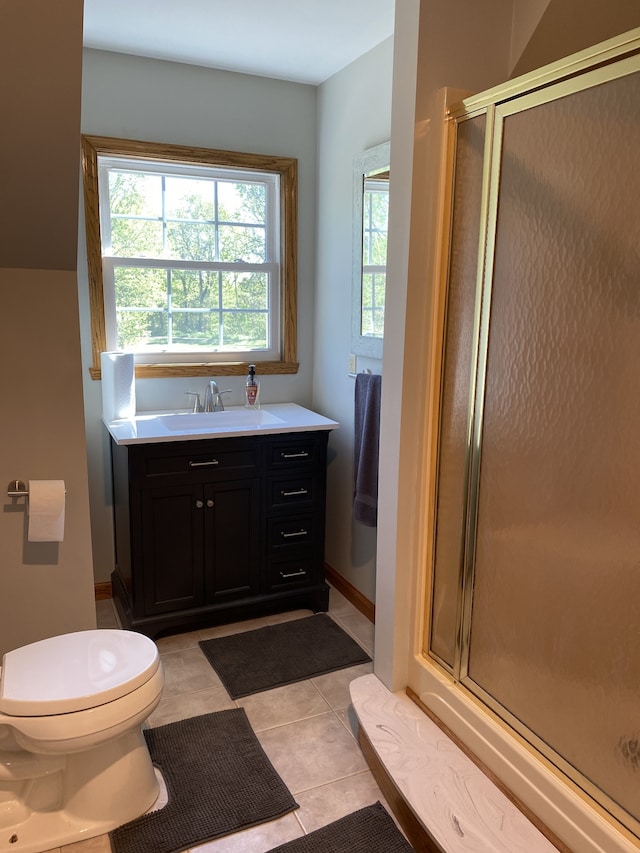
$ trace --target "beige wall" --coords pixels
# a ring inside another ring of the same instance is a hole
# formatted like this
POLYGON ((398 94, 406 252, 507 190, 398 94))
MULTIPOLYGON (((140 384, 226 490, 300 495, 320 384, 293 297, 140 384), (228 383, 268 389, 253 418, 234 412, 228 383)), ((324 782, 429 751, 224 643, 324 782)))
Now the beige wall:
POLYGON ((0 268, 76 269, 76 245, 79 106, 81 80, 82 0, 1 0, 0 17, 2 36, 0 56, 2 128, 0 170, 0 268))
POLYGON ((556 0, 550 0, 519 60, 515 63, 512 76, 520 75, 579 51, 640 25, 640 3, 636 0, 556 0))
POLYGON ((62 543, 28 543, 25 499, 11 501, 5 494, 0 520, 0 652, 52 635, 95 626, 81 374, 76 270, 82 17, 83 0, 2 0, 3 49, 0 53, 0 77, 3 81, 2 102, 0 241, 0 387, 2 394, 0 457, 0 489, 14 479, 65 479, 67 490, 65 535, 62 543))
POLYGON ((511 67, 515 66, 519 60, 522 53, 538 24, 542 16, 552 0, 513 0, 513 23, 511 40, 510 63, 511 67))
POLYGON ((484 90, 507 78, 509 69, 512 9, 510 0, 490 0, 476 5, 463 0, 415 0, 397 5, 392 120, 390 230, 388 279, 394 282, 394 298, 386 305, 383 373, 385 377, 381 429, 380 503, 378 537, 378 573, 376 587, 376 641, 375 672, 393 690, 406 686, 409 649, 409 625, 416 598, 425 509, 423 505, 425 468, 422 452, 428 415, 427 402, 431 345, 427 332, 434 291, 431 285, 438 252, 438 182, 444 109, 438 93, 443 86, 470 93, 484 90), (408 96, 415 91, 413 104, 408 96))

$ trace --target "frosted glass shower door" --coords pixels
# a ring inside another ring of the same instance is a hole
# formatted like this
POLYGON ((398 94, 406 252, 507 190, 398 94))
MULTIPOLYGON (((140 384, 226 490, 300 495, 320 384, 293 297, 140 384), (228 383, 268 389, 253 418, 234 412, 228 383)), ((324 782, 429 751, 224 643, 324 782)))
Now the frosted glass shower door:
POLYGON ((495 240, 482 336, 487 365, 478 381, 473 520, 473 593, 463 680, 565 771, 610 809, 640 820, 640 172, 640 74, 633 73, 540 104, 506 105, 496 131, 501 141, 493 174, 500 177, 494 205, 495 240))
POLYGON ((464 543, 464 514, 466 498, 466 475, 472 366, 474 362, 474 325, 483 168, 486 126, 486 116, 482 114, 461 124, 457 131, 455 179, 446 313, 439 432, 438 486, 436 498, 436 526, 434 540, 434 568, 430 607, 428 649, 448 670, 454 670, 458 612, 460 604, 458 590, 464 543))

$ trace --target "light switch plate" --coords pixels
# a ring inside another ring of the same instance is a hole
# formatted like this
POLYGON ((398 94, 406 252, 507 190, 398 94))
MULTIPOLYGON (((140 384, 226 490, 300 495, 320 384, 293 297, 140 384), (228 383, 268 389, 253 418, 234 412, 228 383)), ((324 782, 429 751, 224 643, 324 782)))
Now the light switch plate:
POLYGON ((354 353, 349 355, 348 370, 349 373, 357 373, 357 357, 354 353))

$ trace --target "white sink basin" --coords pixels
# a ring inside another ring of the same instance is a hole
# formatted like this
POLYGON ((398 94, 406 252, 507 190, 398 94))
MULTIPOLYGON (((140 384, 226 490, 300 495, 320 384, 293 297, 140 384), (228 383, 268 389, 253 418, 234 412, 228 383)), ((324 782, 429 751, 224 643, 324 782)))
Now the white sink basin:
POLYGON ((235 427, 283 424, 284 420, 263 409, 252 409, 240 408, 216 412, 171 414, 159 416, 158 420, 169 430, 182 432, 187 431, 202 430, 207 432, 217 429, 225 429, 235 427))
POLYGON ((198 440, 228 436, 289 433, 313 430, 332 430, 340 425, 336 422, 294 403, 277 403, 263 406, 259 409, 249 409, 242 406, 229 406, 226 410, 218 412, 198 413, 179 411, 140 412, 132 418, 106 422, 110 434, 117 444, 129 444, 158 442, 198 440))

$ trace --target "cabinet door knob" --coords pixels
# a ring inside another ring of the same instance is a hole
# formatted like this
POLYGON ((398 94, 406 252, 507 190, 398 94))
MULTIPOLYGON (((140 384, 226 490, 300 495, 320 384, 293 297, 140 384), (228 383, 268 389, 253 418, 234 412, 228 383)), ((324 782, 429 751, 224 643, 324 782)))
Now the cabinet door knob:
POLYGON ((202 508, 204 505, 203 501, 198 499, 198 500, 195 501, 195 506, 198 508, 202 508))
POLYGON ((207 499, 206 504, 208 508, 212 508, 214 505, 214 501, 211 499, 207 499))

